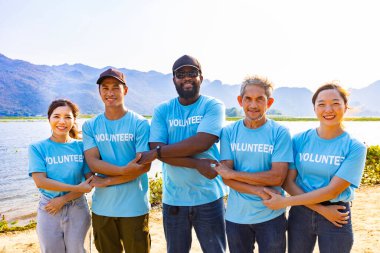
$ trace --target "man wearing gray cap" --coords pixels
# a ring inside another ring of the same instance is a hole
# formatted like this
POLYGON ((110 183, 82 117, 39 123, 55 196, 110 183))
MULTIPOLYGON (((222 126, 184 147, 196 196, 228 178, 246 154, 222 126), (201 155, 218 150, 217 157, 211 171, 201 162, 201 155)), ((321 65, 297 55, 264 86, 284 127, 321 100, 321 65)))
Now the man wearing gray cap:
POLYGON ((148 121, 143 117, 124 107, 124 98, 128 90, 124 74, 116 69, 109 69, 101 73, 97 81, 100 95, 105 106, 105 112, 85 122, 83 126, 83 138, 86 161, 93 172, 97 173, 91 184, 96 187, 93 197, 92 206, 92 222, 94 234, 94 241, 98 252, 109 252, 116 253, 124 251, 131 253, 148 253, 150 249, 150 238, 148 224, 149 213, 148 190, 148 178, 146 173, 150 167, 150 161, 143 165, 138 164, 142 152, 149 150, 148 144, 149 128, 148 121))
POLYGON ((173 81, 179 97, 165 102, 155 108, 151 124, 151 131, 149 140, 151 151, 143 153, 140 163, 152 161, 152 157, 157 158, 163 162, 163 218, 164 230, 167 243, 167 253, 185 253, 191 251, 192 229, 194 227, 203 252, 225 252, 226 244, 223 197, 226 193, 226 187, 213 168, 219 159, 219 154, 216 144, 218 142, 224 120, 225 111, 223 103, 211 97, 200 95, 199 91, 203 79, 201 66, 197 59, 188 55, 184 55, 175 62, 172 69, 173 73, 173 81))

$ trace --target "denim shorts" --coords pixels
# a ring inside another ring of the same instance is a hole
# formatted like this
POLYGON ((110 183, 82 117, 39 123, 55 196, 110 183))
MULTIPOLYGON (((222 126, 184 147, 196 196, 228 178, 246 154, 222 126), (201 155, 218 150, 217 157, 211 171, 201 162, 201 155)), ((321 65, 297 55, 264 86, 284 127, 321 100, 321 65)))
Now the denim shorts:
MULTIPOLYGON (((320 214, 304 206, 294 206, 290 208, 288 223, 288 234, 289 252, 294 253, 313 252, 317 238, 318 240, 319 252, 323 253, 326 252, 337 252, 341 253, 350 252, 353 244, 353 234, 351 220, 351 215, 347 224, 343 225, 341 228, 334 225, 320 214)), ((350 203, 341 203, 341 205, 345 205, 346 209, 342 212, 350 211, 350 203)))

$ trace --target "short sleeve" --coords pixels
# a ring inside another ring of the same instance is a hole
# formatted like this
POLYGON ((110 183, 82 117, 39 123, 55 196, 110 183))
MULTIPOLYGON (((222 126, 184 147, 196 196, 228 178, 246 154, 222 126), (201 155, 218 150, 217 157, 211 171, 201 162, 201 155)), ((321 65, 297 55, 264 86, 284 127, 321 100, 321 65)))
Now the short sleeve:
POLYGON ((274 148, 272 156, 272 162, 286 162, 291 163, 294 161, 293 156, 292 140, 289 132, 286 128, 282 127, 278 129, 278 133, 276 139, 274 148))
POLYGON ((165 117, 164 118, 165 112, 165 107, 162 105, 156 108, 155 108, 151 122, 150 133, 149 142, 159 142, 167 144, 168 142, 168 132, 165 117))
POLYGON ((222 131, 220 143, 220 160, 233 160, 233 154, 232 152, 230 142, 231 144, 230 137, 230 132, 228 127, 226 127, 222 129, 222 131))
POLYGON ((97 147, 94 135, 89 121, 86 121, 83 126, 82 129, 82 134, 84 147, 84 151, 88 150, 92 148, 97 147))
POLYGON ((149 124, 147 120, 141 120, 138 124, 136 134, 136 152, 141 152, 148 151, 149 149, 148 141, 149 139, 149 124))
POLYGON ((30 145, 28 149, 28 155, 29 161, 28 170, 29 176, 32 176, 32 173, 37 172, 39 172, 46 173, 47 169, 46 168, 46 163, 44 157, 35 145, 30 145))
POLYGON ((91 172, 91 171, 85 159, 85 157, 83 153, 84 146, 83 141, 80 141, 79 143, 82 155, 83 155, 83 175, 87 175, 86 174, 91 172))
POLYGON ((225 115, 225 108, 222 102, 217 101, 207 106, 206 111, 198 127, 197 132, 203 132, 207 133, 220 137, 222 128, 223 126, 225 115))
POLYGON ((360 185, 361 179, 364 169, 366 158, 366 149, 365 145, 358 142, 353 142, 351 145, 350 150, 348 154, 344 159, 339 169, 335 175, 349 182, 357 189, 360 185))

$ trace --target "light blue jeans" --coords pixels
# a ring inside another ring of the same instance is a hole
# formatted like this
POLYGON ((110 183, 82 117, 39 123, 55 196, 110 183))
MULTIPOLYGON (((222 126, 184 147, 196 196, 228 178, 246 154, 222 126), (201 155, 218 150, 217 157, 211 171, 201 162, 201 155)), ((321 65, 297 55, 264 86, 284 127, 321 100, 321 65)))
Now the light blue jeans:
POLYGON ((58 213, 54 215, 49 214, 45 209, 45 207, 49 201, 48 197, 42 196, 40 200, 37 215, 37 234, 39 239, 40 247, 42 253, 78 253, 85 252, 84 245, 85 237, 90 226, 90 220, 91 222, 90 214, 87 202, 84 196, 72 201, 66 203, 58 213))

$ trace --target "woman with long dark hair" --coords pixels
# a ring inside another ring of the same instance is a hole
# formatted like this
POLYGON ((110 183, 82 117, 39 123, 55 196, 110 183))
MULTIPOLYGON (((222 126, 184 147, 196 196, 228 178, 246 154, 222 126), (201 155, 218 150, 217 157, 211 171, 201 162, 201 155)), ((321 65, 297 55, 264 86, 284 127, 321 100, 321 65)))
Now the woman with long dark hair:
POLYGON ((79 113, 78 107, 69 100, 60 99, 52 102, 49 107, 48 112, 48 118, 51 128, 52 135, 49 138, 33 144, 29 145, 29 174, 33 179, 41 194, 37 215, 37 232, 40 244, 41 252, 53 252, 57 253, 70 252, 74 253, 85 252, 84 247, 84 240, 90 225, 90 215, 87 202, 83 194, 91 191, 92 187, 90 184, 92 174, 85 162, 83 152, 83 144, 79 139, 80 137, 77 126, 76 119, 79 113))

